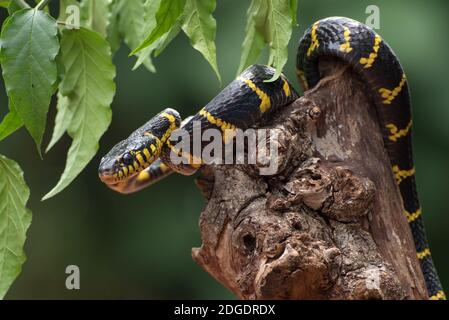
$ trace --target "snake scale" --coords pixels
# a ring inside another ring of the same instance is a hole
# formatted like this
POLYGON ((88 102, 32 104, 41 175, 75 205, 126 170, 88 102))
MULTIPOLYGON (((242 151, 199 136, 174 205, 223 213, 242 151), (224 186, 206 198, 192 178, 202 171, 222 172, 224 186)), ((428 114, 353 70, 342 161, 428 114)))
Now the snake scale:
MULTIPOLYGON (((411 136, 412 120, 410 96, 406 76, 394 52, 384 40, 370 28, 352 19, 340 17, 332 17, 317 21, 306 31, 299 43, 296 72, 301 85, 305 91, 315 86, 321 78, 318 66, 318 58, 325 56, 336 57, 348 64, 366 84, 374 103, 385 146, 390 159, 393 174, 399 187, 408 221, 412 232, 418 257, 424 276, 430 299, 446 299, 431 257, 422 218, 422 213, 416 189, 411 136)), ((214 127, 224 133, 238 129, 245 129, 260 123, 267 115, 297 99, 298 94, 283 74, 276 81, 266 82, 274 76, 274 69, 266 66, 252 65, 225 88, 202 109, 198 113, 182 122, 178 112, 172 109, 166 109, 154 117, 124 140, 119 143, 102 159, 99 170, 100 179, 111 188, 119 192, 128 193, 137 191, 165 177, 174 171, 186 175, 194 174, 202 165, 201 154, 180 154, 188 159, 187 163, 175 164, 170 159, 170 152, 179 153, 171 136, 174 131, 181 126, 192 138, 194 123, 199 121, 202 130, 214 127)))

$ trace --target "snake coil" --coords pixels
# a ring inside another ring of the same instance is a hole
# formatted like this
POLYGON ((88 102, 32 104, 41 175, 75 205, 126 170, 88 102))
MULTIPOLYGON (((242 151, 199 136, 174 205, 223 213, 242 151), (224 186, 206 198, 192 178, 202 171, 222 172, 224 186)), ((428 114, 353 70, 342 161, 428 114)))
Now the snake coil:
MULTIPOLYGON (((393 173, 400 190, 406 215, 412 232, 418 257, 425 280, 430 299, 446 299, 431 257, 422 218, 422 213, 416 189, 411 136, 412 123, 410 99, 406 76, 394 52, 384 40, 370 28, 352 19, 340 17, 332 17, 317 21, 307 30, 300 41, 297 56, 297 75, 304 91, 315 86, 321 78, 318 66, 318 58, 325 56, 340 58, 353 69, 367 85, 374 103, 385 146, 390 159, 393 173)), ((157 115, 136 131, 128 138, 119 143, 102 159, 99 170, 100 179, 114 190, 124 193, 135 192, 163 178, 174 171, 186 175, 194 174, 201 166, 201 154, 180 154, 190 160, 187 164, 175 164, 171 161, 170 152, 179 152, 174 148, 175 142, 170 135, 180 126, 193 138, 194 122, 201 123, 201 129, 215 128, 223 132, 252 127, 271 112, 296 100, 299 96, 284 75, 272 82, 264 82, 274 76, 274 70, 268 66, 252 65, 232 82, 195 115, 182 122, 178 113, 172 109, 167 109, 157 115)), ((202 145, 200 151, 206 146, 202 145)))

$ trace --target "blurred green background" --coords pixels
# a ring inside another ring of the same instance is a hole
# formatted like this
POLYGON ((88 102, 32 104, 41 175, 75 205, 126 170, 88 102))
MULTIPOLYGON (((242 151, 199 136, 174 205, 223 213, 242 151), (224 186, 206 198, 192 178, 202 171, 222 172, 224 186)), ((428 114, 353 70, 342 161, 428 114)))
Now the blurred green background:
MULTIPOLYGON (((37 155, 33 141, 23 129, 0 144, 0 152, 17 161, 22 167, 31 190, 29 206, 33 212, 33 222, 29 230, 25 249, 28 259, 21 274, 6 297, 10 299, 48 298, 67 299, 96 298, 115 299, 189 298, 193 299, 234 298, 231 294, 193 262, 190 255, 191 248, 201 245, 198 224, 198 218, 204 202, 191 177, 174 175, 152 187, 134 195, 122 196, 108 189, 97 179, 97 168, 100 159, 117 141, 121 140, 163 108, 172 107, 180 111, 183 117, 196 112, 219 92, 220 87, 211 69, 199 53, 193 50, 184 35, 180 35, 155 61, 158 73, 152 74, 142 68, 131 72, 134 59, 127 56, 129 51, 123 46, 114 59, 117 66, 117 91, 113 105, 113 122, 102 140, 99 153, 73 184, 61 194, 46 202, 39 201, 56 183, 63 170, 70 139, 66 137, 41 161, 37 155), (72 264, 79 266, 81 271, 81 290, 69 291, 65 288, 65 267, 72 264)), ((417 169, 418 187, 425 213, 425 221, 435 262, 444 285, 449 291, 449 257, 446 253, 449 242, 449 210, 446 202, 449 195, 449 114, 448 66, 449 48, 447 34, 449 27, 449 2, 445 0, 323 1, 299 0, 298 25, 295 29, 289 48, 289 59, 284 72, 296 84, 294 67, 297 43, 304 30, 316 20, 328 16, 347 16, 363 22, 367 16, 364 9, 371 4, 379 5, 381 30, 377 30, 396 51, 407 73, 411 89, 415 121, 415 156, 417 169)), ((219 0, 215 16, 218 22, 217 39, 218 60, 224 86, 235 77, 240 55, 240 47, 244 37, 246 10, 251 1, 219 0)), ((7 113, 7 99, 1 82, 0 95, 0 117, 7 113)), ((48 142, 55 115, 55 105, 53 101, 49 118, 49 129, 46 134, 48 142)))

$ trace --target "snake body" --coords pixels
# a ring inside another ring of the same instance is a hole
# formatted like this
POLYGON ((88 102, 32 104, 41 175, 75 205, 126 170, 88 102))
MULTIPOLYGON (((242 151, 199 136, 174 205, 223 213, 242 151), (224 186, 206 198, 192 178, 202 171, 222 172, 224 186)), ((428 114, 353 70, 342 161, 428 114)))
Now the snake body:
MULTIPOLYGON (((317 21, 307 30, 300 41, 297 56, 297 74, 304 91, 314 87, 321 78, 318 63, 320 57, 329 56, 341 59, 353 69, 366 84, 374 103, 385 146, 390 159, 393 174, 399 187, 405 210, 405 214, 410 226, 430 299, 446 299, 432 260, 423 224, 422 213, 416 189, 411 136, 412 122, 410 96, 405 74, 394 52, 384 40, 370 28, 354 20, 341 17, 332 17, 317 21)), ((246 70, 223 90, 200 111, 181 125, 181 119, 178 113, 171 109, 166 109, 136 131, 127 139, 116 145, 102 160, 99 171, 100 177, 109 187, 124 193, 135 192, 159 180, 174 171, 186 175, 194 174, 202 165, 201 153, 181 153, 182 157, 189 158, 187 164, 173 164, 169 153, 179 153, 174 146, 176 141, 171 138, 171 133, 180 126, 193 138, 194 123, 201 123, 201 130, 212 128, 219 129, 224 135, 237 129, 246 129, 262 121, 266 115, 294 101, 299 96, 284 75, 273 81, 265 81, 273 77, 275 70, 267 66, 253 65, 246 70)), ((205 148, 203 143, 199 151, 205 148)))

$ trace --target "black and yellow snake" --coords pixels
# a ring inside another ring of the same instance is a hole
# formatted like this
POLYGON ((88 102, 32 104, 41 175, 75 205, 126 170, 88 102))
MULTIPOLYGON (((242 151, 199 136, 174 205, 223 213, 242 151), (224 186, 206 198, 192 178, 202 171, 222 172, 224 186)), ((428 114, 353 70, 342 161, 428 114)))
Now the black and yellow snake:
MULTIPOLYGON (((399 187, 405 209, 405 214, 409 222, 429 294, 430 299, 446 299, 432 260, 422 220, 422 213, 416 189, 411 136, 412 120, 410 99, 406 76, 395 54, 386 42, 370 28, 354 20, 340 17, 332 17, 315 22, 300 40, 297 58, 297 74, 304 91, 315 86, 321 78, 318 66, 318 59, 323 56, 337 57, 347 63, 361 78, 367 85, 375 105, 378 119, 384 139, 384 144, 390 159, 393 173, 399 187)), ((99 170, 100 179, 114 190, 124 193, 135 192, 159 180, 174 171, 186 175, 194 174, 202 165, 201 154, 181 154, 190 159, 187 164, 174 165, 170 159, 170 153, 175 151, 175 142, 171 138, 172 132, 181 126, 192 136, 195 120, 201 124, 201 129, 214 128, 221 130, 225 134, 236 129, 245 129, 260 123, 266 115, 296 100, 299 96, 284 75, 272 82, 265 82, 274 75, 274 70, 268 66, 252 65, 225 88, 198 113, 181 123, 180 115, 174 109, 166 109, 157 115, 127 138, 119 143, 102 159, 99 170)))

